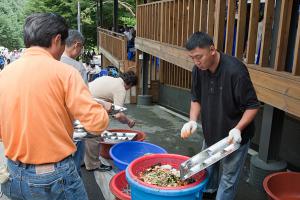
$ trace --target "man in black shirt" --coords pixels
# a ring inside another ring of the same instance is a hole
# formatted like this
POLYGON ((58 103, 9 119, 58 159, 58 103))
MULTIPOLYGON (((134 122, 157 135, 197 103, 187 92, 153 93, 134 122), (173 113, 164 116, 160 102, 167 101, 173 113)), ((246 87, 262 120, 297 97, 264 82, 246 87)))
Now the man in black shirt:
POLYGON ((228 136, 228 143, 242 143, 239 149, 219 162, 208 168, 209 182, 207 186, 207 192, 214 192, 217 190, 216 200, 230 200, 234 199, 239 178, 248 150, 250 141, 254 134, 254 125, 253 120, 259 108, 259 103, 246 66, 240 61, 234 57, 223 54, 215 49, 212 39, 206 33, 196 32, 189 39, 186 45, 189 55, 193 60, 195 65, 192 71, 191 105, 190 112, 190 121, 184 125, 181 131, 181 137, 186 138, 196 131, 198 118, 201 112, 201 118, 204 136, 204 148, 213 144, 228 136))

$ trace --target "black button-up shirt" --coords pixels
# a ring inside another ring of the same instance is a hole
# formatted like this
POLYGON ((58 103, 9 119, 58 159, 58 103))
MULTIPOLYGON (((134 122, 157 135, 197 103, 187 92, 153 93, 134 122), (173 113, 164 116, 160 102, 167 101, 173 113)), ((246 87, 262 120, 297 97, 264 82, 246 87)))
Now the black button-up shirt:
MULTIPOLYGON (((228 136, 229 131, 236 126, 242 117, 245 110, 250 109, 254 109, 259 107, 259 102, 258 100, 246 66, 240 61, 237 58, 220 53, 220 61, 216 71, 213 75, 209 70, 201 70, 194 66, 192 73, 192 86, 191 91, 192 97, 192 101, 196 101, 200 103, 201 107, 201 118, 204 135, 206 143, 209 146, 228 136)), ((242 144, 247 142, 254 136, 254 122, 251 122, 242 132, 242 144)))

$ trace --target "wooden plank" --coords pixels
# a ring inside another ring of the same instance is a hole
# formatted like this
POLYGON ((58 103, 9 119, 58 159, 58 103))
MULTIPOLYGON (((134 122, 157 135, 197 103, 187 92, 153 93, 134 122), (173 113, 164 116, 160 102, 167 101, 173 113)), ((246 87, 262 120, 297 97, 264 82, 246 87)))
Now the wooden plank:
POLYGON ((107 172, 103 172, 95 171, 94 173, 95 179, 103 195, 104 199, 109 200, 114 200, 115 198, 115 197, 111 192, 109 188, 109 183, 112 177, 116 174, 113 170, 107 172))
POLYGON ((157 33, 156 35, 157 31, 158 20, 157 17, 157 4, 156 4, 151 5, 153 6, 153 22, 154 20, 153 25, 153 33, 154 35, 153 40, 157 40, 157 33))
POLYGON ((174 0, 173 13, 173 29, 172 40, 172 44, 175 45, 177 44, 177 38, 178 30, 177 32, 178 28, 177 30, 178 24, 178 18, 177 20, 178 14, 177 15, 178 5, 178 0, 174 0))
POLYGON ((285 111, 298 117, 300 116, 300 83, 293 80, 280 77, 269 74, 265 72, 257 70, 254 68, 248 68, 250 75, 258 96, 259 100, 267 103, 273 106, 285 111))
POLYGON ((290 26, 290 25, 292 10, 293 1, 289 0, 282 0, 281 4, 280 17, 278 34, 277 43, 276 53, 275 60, 275 64, 274 69, 278 71, 284 71, 286 58, 288 41, 290 26))
POLYGON ((155 31, 155 22, 156 24, 154 9, 155 4, 151 4, 153 5, 150 5, 150 11, 152 18, 150 21, 151 22, 150 24, 151 38, 153 41, 155 38, 155 33, 154 35, 155 31))
POLYGON ((222 0, 216 0, 215 15, 215 19, 214 36, 214 42, 215 46, 218 50, 223 51, 224 43, 224 31, 225 19, 225 15, 226 1, 222 0))
POLYGON ((226 54, 231 55, 232 55, 233 41, 234 37, 234 33, 235 15, 235 8, 236 0, 228 0, 227 18, 226 31, 225 51, 226 54))
POLYGON ((158 18, 157 25, 158 29, 157 27, 157 34, 158 38, 157 36, 157 41, 161 41, 160 37, 161 39, 161 22, 162 24, 161 17, 161 3, 157 3, 157 10, 158 8, 157 12, 158 12, 157 14, 158 18))
POLYGON ((194 22, 193 25, 193 32, 196 32, 200 30, 200 14, 199 9, 200 11, 201 0, 195 0, 194 3, 194 7, 193 5, 194 9, 193 22, 194 22))
POLYGON ((294 53, 293 67, 292 74, 298 76, 300 75, 300 17, 298 20, 298 28, 297 32, 295 48, 294 53))
POLYGON ((275 0, 266 0, 265 5, 263 27, 262 37, 261 46, 261 52, 260 57, 259 66, 264 67, 268 67, 269 65, 269 57, 271 45, 272 27, 274 15, 274 10, 275 0))
POLYGON ((138 6, 136 9, 136 36, 139 37, 140 37, 140 23, 139 25, 141 17, 140 16, 140 9, 138 6))
POLYGON ((187 40, 190 36, 191 34, 192 36, 193 31, 193 27, 194 21, 193 23, 194 17, 192 16, 196 15, 194 13, 194 0, 189 0, 188 3, 188 12, 187 27, 188 25, 187 30, 187 40))
POLYGON ((148 34, 149 33, 148 30, 148 24, 149 26, 148 19, 148 7, 149 6, 145 5, 145 22, 144 20, 145 26, 145 33, 144 31, 145 35, 145 38, 149 39, 148 34))
POLYGON ((160 30, 160 42, 164 41, 163 40, 163 36, 164 22, 164 11, 163 2, 161 2, 160 5, 160 11, 161 9, 160 17, 160 21, 161 25, 160 30))
POLYGON ((200 16, 200 28, 199 30, 203 32, 204 32, 208 31, 206 30, 207 22, 207 14, 208 10, 207 12, 208 6, 208 0, 201 0, 200 16))
POLYGON ((242 61, 244 50, 244 46, 246 22, 247 4, 247 2, 245 1, 239 1, 238 10, 238 19, 237 26, 236 39, 236 43, 235 56, 241 59, 242 61))
POLYGON ((249 64, 254 64, 255 62, 256 45, 257 39, 258 21, 259 16, 259 12, 260 0, 251 0, 250 22, 249 25, 249 32, 247 44, 247 56, 246 56, 248 65, 249 64))
POLYGON ((183 0, 178 0, 178 12, 177 10, 178 14, 178 23, 177 21, 178 26, 177 33, 178 31, 177 40, 177 45, 180 46, 181 46, 182 41, 182 37, 183 21, 183 13, 182 15, 183 11, 182 13, 183 7, 183 0))
MULTIPOLYGON (((137 49, 165 60, 171 63, 173 63, 187 70, 191 71, 194 64, 192 60, 187 56, 185 48, 175 46, 166 44, 162 44, 162 43, 142 38, 137 37, 135 43, 136 41, 136 47, 137 49)), ((273 69, 269 68, 263 68, 257 67, 254 69, 258 70, 263 71, 267 73, 273 74, 274 76, 278 76, 283 78, 295 80, 300 82, 300 77, 291 75, 291 73, 274 71, 273 69)), ((249 67, 253 65, 247 65, 249 67)))
POLYGON ((167 43, 167 39, 168 25, 168 6, 166 2, 164 2, 164 23, 165 23, 164 30, 164 37, 163 42, 167 43))
POLYGON ((208 3, 208 9, 207 24, 207 31, 208 35, 211 35, 209 36, 214 37, 214 24, 215 20, 214 16, 215 8, 215 0, 209 0, 208 3))
POLYGON ((183 0, 183 4, 182 11, 181 11, 183 14, 182 19, 183 17, 182 26, 182 37, 180 46, 182 46, 183 47, 187 39, 187 18, 188 18, 187 14, 188 16, 187 11, 187 7, 188 3, 187 5, 188 0, 183 0))
POLYGON ((168 3, 168 29, 167 34, 168 36, 167 43, 171 44, 172 42, 172 19, 173 21, 172 17, 172 13, 173 9, 172 4, 173 6, 172 2, 168 2, 167 5, 168 3))

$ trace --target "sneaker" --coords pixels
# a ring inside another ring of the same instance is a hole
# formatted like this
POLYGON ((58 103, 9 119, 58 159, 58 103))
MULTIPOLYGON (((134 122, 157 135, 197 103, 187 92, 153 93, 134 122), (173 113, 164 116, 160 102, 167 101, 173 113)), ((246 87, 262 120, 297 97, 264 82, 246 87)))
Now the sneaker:
POLYGON ((112 170, 112 166, 108 166, 108 165, 101 164, 98 168, 92 169, 87 171, 98 171, 103 172, 112 170))

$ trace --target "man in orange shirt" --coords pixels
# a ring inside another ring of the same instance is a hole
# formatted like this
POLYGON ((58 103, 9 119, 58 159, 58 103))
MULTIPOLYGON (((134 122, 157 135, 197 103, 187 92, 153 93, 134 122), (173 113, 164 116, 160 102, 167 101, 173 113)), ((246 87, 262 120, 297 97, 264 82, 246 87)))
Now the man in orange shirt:
POLYGON ((72 121, 77 118, 88 132, 98 134, 107 128, 109 120, 107 113, 101 105, 94 101, 88 89, 78 71, 72 67, 59 61, 65 47, 65 40, 68 35, 68 27, 65 20, 60 16, 50 13, 45 14, 33 14, 26 18, 24 29, 24 40, 27 50, 21 58, 11 64, 0 73, 0 136, 3 141, 9 174, 9 179, 1 184, 2 192, 11 199, 21 199, 42 200, 46 199, 57 200, 63 199, 72 200, 77 199, 84 200, 88 199, 83 183, 77 172, 71 155, 77 150, 72 140, 73 130, 72 121))

